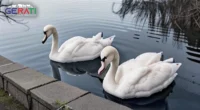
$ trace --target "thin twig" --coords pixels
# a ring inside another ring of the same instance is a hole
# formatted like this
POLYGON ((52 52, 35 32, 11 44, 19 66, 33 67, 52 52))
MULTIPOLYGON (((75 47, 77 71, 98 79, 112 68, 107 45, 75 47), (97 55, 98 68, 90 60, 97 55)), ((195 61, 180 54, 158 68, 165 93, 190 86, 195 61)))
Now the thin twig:
POLYGON ((197 22, 195 18, 193 18, 199 28, 200 28, 200 26, 198 22, 197 22))
MULTIPOLYGON (((6 19, 8 23, 11 23, 13 21, 14 22, 25 26, 25 28, 26 26, 28 31, 29 29, 29 27, 27 25, 28 22, 22 22, 25 20, 17 20, 9 16, 3 11, 0 10, 0 14, 3 14, 1 15, 0 16, 1 16, 0 19, 4 21, 6 21, 2 18, 1 17, 7 18, 6 19)), ((6 4, 2 4, 2 0, 0 0, 0 8, 3 7, 7 7, 12 5, 12 3, 6 4)))

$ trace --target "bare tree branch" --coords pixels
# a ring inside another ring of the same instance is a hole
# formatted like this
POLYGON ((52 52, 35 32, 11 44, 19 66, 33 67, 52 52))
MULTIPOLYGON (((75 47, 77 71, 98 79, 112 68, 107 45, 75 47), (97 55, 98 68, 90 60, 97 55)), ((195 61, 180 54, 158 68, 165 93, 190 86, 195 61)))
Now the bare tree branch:
POLYGON ((12 5, 12 3, 6 4, 2 4, 2 0, 0 0, 0 18, 1 20, 6 21, 2 18, 5 18, 6 19, 8 23, 14 22, 18 24, 19 24, 23 25, 28 28, 26 29, 29 30, 29 28, 27 24, 29 22, 24 22, 24 20, 17 20, 8 15, 3 11, 1 9, 3 7, 7 7, 12 5))

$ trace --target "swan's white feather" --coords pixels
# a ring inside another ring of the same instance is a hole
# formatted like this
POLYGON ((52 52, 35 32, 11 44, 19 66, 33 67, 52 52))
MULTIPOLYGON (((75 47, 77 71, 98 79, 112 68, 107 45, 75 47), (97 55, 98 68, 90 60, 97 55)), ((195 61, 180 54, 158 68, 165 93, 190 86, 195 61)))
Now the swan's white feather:
POLYGON ((137 59, 131 59, 123 63, 119 66, 115 77, 115 81, 118 82, 119 82, 120 78, 125 74, 130 72, 128 71, 132 71, 140 67, 146 66, 157 62, 160 61, 160 60, 162 56, 162 52, 157 53, 153 52, 145 52, 147 53, 140 54, 140 55, 135 58, 137 59))
POLYGON ((80 36, 76 36, 74 37, 73 37, 64 42, 60 47, 58 51, 59 52, 60 52, 68 45, 77 41, 78 40, 83 40, 84 38, 80 36))
POLYGON ((170 58, 163 61, 164 62, 169 63, 173 63, 174 61, 174 59, 172 58, 170 58))
POLYGON ((82 37, 80 36, 76 36, 64 42, 59 49, 57 55, 50 55, 50 59, 54 61, 65 63, 66 62, 75 62, 79 61, 92 60, 96 58, 100 55, 101 50, 106 46, 111 45, 112 42, 114 38, 112 36, 108 38, 104 39, 100 39, 99 37, 87 38, 82 37))
MULTIPOLYGON (((76 36, 72 38, 71 38, 63 43, 60 47, 58 51, 59 52, 61 52, 66 46, 68 44, 76 42, 78 40, 84 40, 85 38, 81 36, 76 36)), ((91 39, 91 42, 93 39, 94 42, 99 40, 102 39, 102 34, 100 31, 99 33, 91 38, 87 38, 87 39, 91 39)))
MULTIPOLYGON (((176 72, 181 65, 180 63, 173 63, 159 62, 147 67, 142 67, 137 69, 133 71, 129 71, 129 73, 124 75, 121 79, 119 83, 119 86, 115 93, 114 91, 113 94, 123 99, 133 98, 138 97, 147 97, 153 94, 162 90, 168 86, 170 85, 177 75, 177 73, 176 72)), ((112 92, 111 90, 110 92, 112 92)))
POLYGON ((144 53, 136 57, 135 60, 140 62, 146 65, 152 64, 156 62, 160 61, 160 60, 162 56, 162 54, 163 52, 156 53, 152 52, 147 52, 145 53, 144 53))

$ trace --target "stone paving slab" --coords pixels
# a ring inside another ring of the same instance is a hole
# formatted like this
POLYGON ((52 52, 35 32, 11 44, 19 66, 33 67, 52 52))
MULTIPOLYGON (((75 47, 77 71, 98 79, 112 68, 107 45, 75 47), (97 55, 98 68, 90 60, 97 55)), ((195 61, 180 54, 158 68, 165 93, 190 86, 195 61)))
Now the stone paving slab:
POLYGON ((26 67, 20 64, 14 63, 10 63, 8 64, 7 64, 0 66, 0 88, 3 88, 3 83, 4 85, 3 80, 3 76, 2 75, 7 73, 10 72, 25 68, 26 68, 26 67))
POLYGON ((13 63, 13 62, 4 57, 0 55, 0 66, 3 65, 11 63, 13 63))
POLYGON ((19 89, 14 85, 8 82, 7 81, 7 86, 6 90, 13 96, 11 97, 15 97, 15 99, 16 99, 27 108, 29 108, 29 104, 27 98, 27 94, 26 94, 19 89))
POLYGON ((2 75, 6 73, 18 70, 26 68, 28 68, 20 64, 16 63, 13 63, 11 64, 0 66, 0 75, 2 75))
POLYGON ((66 103, 71 101, 84 95, 88 93, 88 92, 77 88, 60 81, 56 82, 54 82, 47 85, 43 86, 42 87, 31 90, 31 97, 32 97, 36 100, 37 100, 41 103, 42 103, 47 107, 49 107, 49 109, 55 109, 60 107, 54 103, 58 102, 65 103, 66 103))
POLYGON ((0 110, 6 110, 5 107, 6 106, 0 103, 0 110))
MULTIPOLYGON (((40 86, 53 81, 55 81, 57 80, 53 78, 45 75, 29 68, 26 68, 24 69, 12 72, 8 74, 6 74, 3 76, 5 80, 6 80, 10 82, 15 86, 19 88, 25 93, 27 93, 29 89, 31 89, 35 87, 40 86)), ((6 85, 6 81, 5 82, 6 85)))
POLYGON ((3 83, 4 85, 3 80, 3 79, 0 75, 0 88, 4 89, 3 88, 3 83))
POLYGON ((32 99, 32 110, 51 110, 49 109, 40 103, 36 100, 32 99))
POLYGON ((71 102, 68 104, 67 105, 71 107, 72 107, 73 110, 132 110, 129 108, 124 106, 108 100, 106 99, 104 99, 100 97, 96 96, 92 94, 88 94, 84 96, 79 98, 79 99, 76 100, 71 102))

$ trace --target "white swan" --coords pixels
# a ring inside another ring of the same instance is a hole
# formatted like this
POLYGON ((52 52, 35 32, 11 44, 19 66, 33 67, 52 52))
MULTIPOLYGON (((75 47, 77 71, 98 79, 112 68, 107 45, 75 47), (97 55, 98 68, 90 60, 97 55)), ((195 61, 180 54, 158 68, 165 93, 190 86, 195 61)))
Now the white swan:
POLYGON ((92 60, 100 56, 100 53, 102 49, 106 46, 111 45, 111 44, 113 41, 115 36, 112 36, 108 38, 104 39, 102 37, 103 33, 99 33, 95 36, 92 37, 94 38, 85 38, 80 36, 76 36, 72 38, 69 39, 63 43, 59 49, 58 48, 58 34, 56 28, 52 25, 46 25, 44 28, 44 35, 45 35, 43 40, 42 43, 45 43, 48 38, 49 37, 53 34, 52 44, 51 51, 49 55, 49 58, 54 61, 63 63, 70 62, 84 61, 88 60, 92 60))
MULTIPOLYGON (((102 66, 100 68, 97 74, 101 74, 105 67, 110 63, 111 63, 111 65, 103 81, 103 87, 105 91, 117 97, 124 99, 139 97, 147 97, 166 88, 173 81, 177 74, 176 72, 179 68, 181 65, 181 63, 170 63, 174 60, 171 57, 170 59, 163 61, 159 61, 154 63, 148 64, 143 63, 145 62, 137 61, 137 57, 136 60, 132 59, 124 63, 118 67, 119 63, 119 55, 117 49, 111 46, 108 46, 103 49, 101 53, 101 57, 102 61, 101 62, 102 66), (119 74, 121 75, 117 80, 117 75, 115 74, 119 74)), ((143 59, 145 55, 141 57, 143 59)), ((149 62, 148 59, 147 62, 149 62)))

